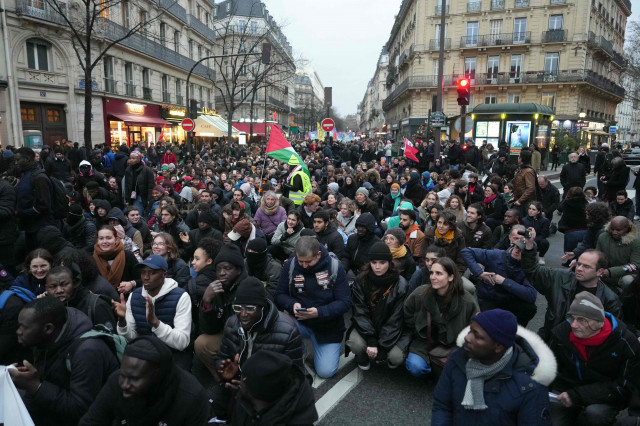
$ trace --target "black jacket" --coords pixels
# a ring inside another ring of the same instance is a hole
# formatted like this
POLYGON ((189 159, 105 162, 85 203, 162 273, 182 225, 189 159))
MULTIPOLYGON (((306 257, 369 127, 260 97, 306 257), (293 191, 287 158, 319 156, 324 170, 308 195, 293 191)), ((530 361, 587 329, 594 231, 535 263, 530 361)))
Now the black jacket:
POLYGON ((45 170, 49 176, 57 179, 64 182, 71 182, 71 167, 70 163, 67 159, 63 157, 61 161, 55 158, 50 158, 46 160, 45 165, 45 170))
POLYGON ((279 398, 268 408, 258 413, 256 413, 250 401, 243 397, 242 393, 238 393, 235 406, 235 410, 232 420, 232 425, 240 425, 244 426, 257 425, 267 426, 276 425, 313 425, 318 418, 314 398, 313 389, 306 378, 304 370, 298 366, 294 366, 292 370, 290 386, 285 390, 283 395, 279 398))
POLYGON ((467 222, 463 220, 458 222, 457 225, 458 230, 460 231, 464 238, 466 247, 476 248, 491 249, 492 230, 484 223, 480 224, 476 229, 472 229, 468 226, 467 222))
POLYGON ((301 221, 304 227, 305 228, 309 229, 313 229, 313 217, 312 216, 308 216, 304 207, 304 203, 298 207, 299 214, 300 212, 301 221))
POLYGON ((406 347, 409 340, 408 334, 403 337, 403 315, 404 302, 409 293, 409 286, 407 280, 400 275, 397 281, 386 296, 381 299, 373 313, 369 302, 371 294, 374 289, 371 284, 358 278, 352 287, 352 296, 353 326, 367 343, 367 346, 376 347, 388 353, 401 339, 405 342, 399 347, 406 347))
POLYGON ((408 199, 413 203, 414 207, 419 207, 424 199, 426 195, 426 190, 422 186, 420 180, 410 180, 407 184, 404 194, 404 197, 408 199))
POLYGON ((197 291, 200 295, 198 299, 199 309, 199 325, 201 332, 212 335, 220 333, 224 328, 227 321, 230 317, 235 316, 232 307, 234 301, 237 288, 240 281, 248 276, 245 270, 236 281, 221 295, 217 295, 213 300, 211 305, 205 305, 201 300, 207 285, 213 280, 205 277, 201 272, 196 279, 198 286, 197 291), (204 282, 198 283, 197 278, 200 278, 205 280, 209 279, 205 284, 204 282))
POLYGON ((326 247, 329 252, 333 252, 341 261, 345 258, 345 248, 344 241, 342 237, 338 232, 335 225, 330 222, 327 227, 324 231, 320 233, 316 233, 316 236, 319 242, 326 247))
POLYGON ((570 188, 574 187, 578 187, 583 188, 586 182, 586 173, 584 165, 580 163, 568 163, 563 166, 560 174, 560 178, 561 184, 565 191, 565 192, 570 188))
POLYGON ((118 152, 114 156, 114 160, 112 166, 111 174, 115 177, 117 182, 121 182, 123 177, 125 176, 125 172, 127 168, 127 161, 129 157, 129 151, 128 147, 121 147, 118 152))
POLYGON ((621 205, 617 203, 615 199, 609 204, 612 212, 612 217, 619 216, 627 217, 632 222, 635 215, 635 207, 633 201, 628 197, 625 202, 621 205))
POLYGON ((3 179, 0 179, 0 245, 14 245, 18 236, 18 232, 15 213, 16 207, 17 194, 16 190, 13 186, 3 179))
POLYGON ((583 406, 600 403, 622 406, 629 402, 633 389, 640 385, 640 376, 637 372, 640 368, 640 344, 636 336, 628 330, 625 325, 617 320, 613 315, 606 313, 606 319, 610 322, 612 329, 611 333, 603 343, 590 351, 588 361, 584 359, 570 339, 571 327, 567 321, 562 322, 553 328, 551 335, 550 346, 558 363, 558 375, 549 390, 568 393, 574 405, 583 406))
POLYGON ((558 224, 558 229, 561 233, 572 229, 579 230, 587 229, 586 210, 588 203, 585 198, 581 197, 575 198, 565 198, 557 209, 563 214, 558 224))
POLYGON ((89 291, 81 287, 77 290, 77 294, 68 302, 68 306, 72 307, 82 312, 87 315, 94 325, 102 324, 103 325, 114 333, 116 333, 116 317, 110 302, 111 302, 110 298, 89 292, 89 291))
POLYGON ((359 238, 357 234, 349 235, 345 249, 345 255, 342 261, 343 267, 345 271, 352 270, 354 274, 358 274, 361 267, 369 261, 369 251, 373 244, 381 240, 375 235, 375 219, 371 216, 366 214, 358 217, 356 221, 356 225, 364 225, 367 229, 367 235, 363 238, 359 238))
POLYGON ((77 249, 85 251, 93 254, 94 246, 97 240, 97 229, 94 222, 83 215, 78 222, 72 225, 67 224, 66 231, 66 237, 77 249))
POLYGON ((223 237, 221 232, 218 230, 213 228, 209 228, 208 230, 203 232, 197 226, 195 229, 191 229, 188 233, 189 237, 189 243, 184 245, 182 258, 186 261, 190 260, 202 239, 207 237, 222 241, 223 237))
POLYGON ((215 368, 219 369, 222 362, 227 359, 234 359, 236 354, 240 354, 240 365, 253 354, 261 350, 269 350, 287 355, 297 365, 303 368, 303 341, 293 319, 287 314, 278 310, 272 301, 267 300, 267 306, 264 307, 262 320, 253 325, 249 331, 242 330, 237 315, 231 315, 226 322, 223 333, 223 337, 217 357, 215 368), (249 340, 245 342, 241 333, 244 333, 244 338, 249 340))
POLYGON ((78 341, 79 336, 93 328, 90 319, 83 313, 73 308, 67 308, 67 317, 64 328, 56 341, 49 349, 34 349, 35 366, 43 382, 36 393, 24 399, 34 422, 38 425, 63 425, 76 424, 88 409, 111 374, 119 368, 117 357, 103 340, 98 338, 85 339, 78 341), (66 355, 74 345, 70 358, 71 372, 66 367, 66 355))
POLYGON ((541 193, 542 197, 540 201, 541 201, 545 215, 550 221, 555 210, 557 210, 560 202, 560 197, 559 190, 555 186, 550 183, 543 189, 541 189, 541 193))
POLYGON ((130 166, 126 168, 124 186, 124 197, 126 201, 130 203, 134 201, 130 197, 131 193, 135 190, 137 195, 141 197, 145 211, 149 209, 153 201, 151 194, 152 190, 155 186, 155 183, 153 171, 148 167, 141 163, 140 163, 139 167, 130 166))

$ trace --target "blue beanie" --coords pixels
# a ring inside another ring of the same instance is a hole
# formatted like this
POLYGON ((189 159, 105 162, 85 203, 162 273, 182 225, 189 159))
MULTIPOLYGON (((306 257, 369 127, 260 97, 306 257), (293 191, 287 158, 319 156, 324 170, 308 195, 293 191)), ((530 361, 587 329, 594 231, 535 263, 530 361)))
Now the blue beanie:
POLYGON ((10 150, 5 150, 3 153, 3 157, 7 159, 13 158, 14 157, 14 153, 10 150))
POLYGON ((494 340, 507 348, 513 346, 516 337, 517 329, 517 320, 514 314, 508 311, 500 309, 494 309, 482 312, 473 317, 472 320, 479 324, 490 337, 494 340))
POLYGON ((426 171, 424 173, 423 171, 422 177, 426 180, 428 181, 430 178, 430 172, 426 171))

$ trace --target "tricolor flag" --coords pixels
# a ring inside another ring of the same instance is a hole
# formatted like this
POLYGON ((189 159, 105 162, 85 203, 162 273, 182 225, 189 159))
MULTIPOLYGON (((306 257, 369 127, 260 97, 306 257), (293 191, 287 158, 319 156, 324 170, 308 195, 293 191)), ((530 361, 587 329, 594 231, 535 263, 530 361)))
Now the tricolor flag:
POLYGON ((419 161, 415 154, 417 154, 418 150, 414 147, 411 141, 410 141, 406 138, 404 138, 405 145, 404 146, 404 156, 416 162, 420 162, 419 161))
POLYGON ((266 150, 266 154, 277 160, 296 166, 300 165, 305 173, 310 176, 310 173, 303 160, 296 152, 288 141, 287 141, 278 125, 272 123, 271 127, 271 131, 266 150))

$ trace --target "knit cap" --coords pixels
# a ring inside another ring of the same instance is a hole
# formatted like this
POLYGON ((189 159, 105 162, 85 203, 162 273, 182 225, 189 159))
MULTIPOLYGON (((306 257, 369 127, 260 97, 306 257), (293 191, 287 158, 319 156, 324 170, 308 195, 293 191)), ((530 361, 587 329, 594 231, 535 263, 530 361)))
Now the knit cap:
POLYGON ((83 215, 83 211, 82 207, 78 204, 72 204, 69 208, 69 214, 73 216, 81 217, 83 215))
POLYGON ((338 183, 334 182, 328 184, 328 188, 330 189, 332 194, 336 195, 337 194, 339 190, 339 186, 338 183))
POLYGON ((569 309, 568 314, 582 317, 596 321, 601 322, 605 321, 605 311, 602 303, 600 299, 594 295, 584 290, 576 295, 569 309))
POLYGON ((214 263, 214 268, 218 264, 222 262, 228 262, 233 265, 239 268, 244 269, 244 259, 241 251, 239 246, 235 244, 231 243, 223 246, 218 254, 215 258, 214 263))
POLYGON ((286 392, 290 386, 293 363, 291 359, 286 355, 268 350, 259 350, 246 360, 242 367, 243 380, 249 391, 254 398, 270 402, 276 401, 279 398, 286 392))
POLYGON ((88 189, 97 189, 99 188, 99 184, 95 181, 88 181, 85 186, 87 190, 88 189))
POLYGON ((214 222, 215 222, 215 218, 214 214, 210 211, 204 211, 199 214, 198 217, 197 221, 200 222, 206 223, 213 226, 214 222))
POLYGON ((375 260, 381 260, 392 261, 392 255, 388 246, 383 242, 379 241, 372 245, 369 251, 368 256, 370 261, 375 260))
POLYGON ((267 243, 265 239, 261 238, 256 238, 252 240, 247 244, 247 250, 251 250, 256 253, 263 253, 267 251, 267 243))
POLYGON ((161 185, 157 185, 153 188, 153 190, 163 193, 164 195, 166 191, 165 190, 161 185))
POLYGON ((418 172, 414 171, 410 173, 410 179, 414 181, 420 179, 420 174, 418 172))
POLYGON ((233 227, 232 231, 228 233, 228 236, 231 240, 236 241, 242 237, 247 238, 251 235, 252 230, 252 226, 248 219, 242 219, 233 227))
POLYGON ((268 297, 264 285, 260 280, 254 277, 248 277, 239 282, 234 299, 235 304, 267 306, 268 302, 267 303, 268 297))
POLYGON ((367 197, 369 197, 369 192, 366 188, 362 187, 361 187, 357 189, 356 194, 358 193, 362 193, 363 194, 367 197))
POLYGON ((492 309, 480 313, 473 317, 472 320, 479 324, 482 328, 493 340, 507 348, 512 347, 515 341, 517 330, 517 320, 514 314, 508 311, 500 309, 492 309))
POLYGON ((400 245, 403 245, 406 241, 406 235, 404 231, 399 227, 393 227, 389 229, 385 232, 384 236, 389 235, 391 235, 395 237, 398 241, 400 245))

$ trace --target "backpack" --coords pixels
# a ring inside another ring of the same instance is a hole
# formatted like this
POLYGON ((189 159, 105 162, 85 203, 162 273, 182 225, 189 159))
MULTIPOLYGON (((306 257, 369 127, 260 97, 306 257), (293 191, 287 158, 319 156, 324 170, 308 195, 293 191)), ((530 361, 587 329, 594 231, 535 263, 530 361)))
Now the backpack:
POLYGON ((71 357, 79 345, 87 339, 95 338, 100 339, 105 342, 110 349, 116 356, 119 364, 121 363, 127 342, 123 335, 122 337, 116 333, 111 333, 103 324, 97 324, 90 330, 84 333, 73 342, 66 353, 65 360, 66 367, 69 372, 71 372, 71 357))
POLYGON ((52 213, 55 219, 63 219, 67 217, 69 212, 69 200, 64 186, 62 182, 56 178, 52 178, 45 173, 47 172, 40 170, 33 173, 33 178, 41 174, 42 174, 48 179, 51 184, 52 192, 52 213))
MULTIPOLYGON (((338 258, 333 252, 328 252, 331 259, 330 268, 330 274, 329 278, 332 286, 335 282, 338 274, 340 264, 341 264, 338 258)), ((289 290, 291 296, 291 285, 293 282, 293 274, 295 267, 293 259, 290 264, 289 271, 288 276, 289 274, 289 290)))
MULTIPOLYGON (((8 299, 13 295, 15 295, 21 299, 26 303, 30 302, 36 299, 36 295, 29 290, 22 287, 16 286, 11 286, 0 294, 0 311, 3 309, 8 299)), ((0 315, 0 323, 2 320, 1 313, 0 315)))

